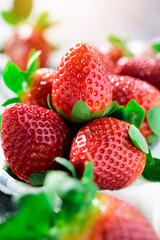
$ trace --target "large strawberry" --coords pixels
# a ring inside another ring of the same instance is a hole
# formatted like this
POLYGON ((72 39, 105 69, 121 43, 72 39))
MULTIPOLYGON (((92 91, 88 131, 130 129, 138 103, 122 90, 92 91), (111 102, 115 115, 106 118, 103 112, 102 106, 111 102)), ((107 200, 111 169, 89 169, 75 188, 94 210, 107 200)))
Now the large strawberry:
MULTIPOLYGON (((88 154, 90 155, 93 161, 94 169, 94 180, 98 185, 102 189, 119 189, 127 186, 137 179, 141 174, 144 168, 146 160, 146 154, 141 150, 135 146, 131 140, 130 128, 131 130, 136 131, 133 127, 133 125, 117 119, 108 117, 110 118, 102 118, 94 120, 86 124, 83 128, 79 130, 72 143, 70 154, 70 161, 74 166, 76 170, 78 176, 81 177, 84 171, 85 161, 88 161, 88 154)), ((146 142, 145 141, 141 134, 142 141, 146 142)), ((146 146, 146 152, 148 151, 146 146)))
POLYGON ((2 115, 1 134, 2 146, 7 163, 15 175, 28 183, 29 177, 32 173, 42 173, 49 169, 54 169, 56 165, 53 160, 57 156, 64 156, 66 152, 66 148, 69 142, 69 129, 61 118, 55 113, 49 110, 35 106, 24 104, 13 104, 6 107, 2 115))
POLYGON ((154 87, 146 82, 141 80, 137 79, 127 76, 121 76, 111 75, 107 77, 110 81, 112 85, 113 89, 113 101, 117 101, 120 105, 125 106, 129 103, 129 101, 133 99, 144 109, 145 113, 146 114, 140 130, 144 137, 146 137, 146 138, 153 133, 151 129, 148 124, 146 115, 148 111, 153 107, 157 105, 160 105, 160 94, 159 90, 154 87))
POLYGON ((31 50, 33 49, 37 50, 41 50, 42 53, 40 57, 40 67, 45 67, 47 63, 51 49, 50 45, 44 37, 42 31, 35 27, 29 24, 20 24, 22 25, 18 25, 13 34, 10 38, 5 44, 4 48, 4 52, 8 55, 11 60, 12 61, 19 66, 22 71, 26 70, 28 57, 31 50))
POLYGON ((3 102, 3 106, 16 102, 20 102, 33 105, 37 105, 41 107, 48 108, 47 98, 49 94, 50 95, 51 95, 52 89, 52 84, 53 80, 55 77, 55 70, 46 68, 37 69, 39 68, 39 60, 38 55, 39 57, 40 52, 34 52, 36 53, 32 53, 30 58, 29 59, 27 67, 27 72, 21 72, 19 68, 14 63, 10 62, 8 62, 3 71, 3 78, 5 83, 8 88, 18 95, 17 98, 13 98, 8 100, 4 103, 3 102), (14 82, 13 80, 14 77, 14 82))
MULTIPOLYGON (((40 192, 24 196, 18 199, 18 207, 19 209, 16 214, 11 217, 1 224, 0 229, 0 239, 5 240, 21 239, 36 240, 42 239, 71 240, 128 240, 157 240, 159 239, 152 227, 145 218, 141 215, 139 211, 127 203, 110 195, 105 195, 101 193, 97 194, 97 188, 92 181, 92 170, 91 165, 89 162, 88 164, 83 177, 81 181, 70 177, 66 174, 61 172, 53 172, 48 174, 45 180, 45 188, 40 192), (10 231, 16 226, 20 231, 10 231), (57 199, 57 194, 59 198, 57 199)), ((66 161, 65 165, 68 164, 66 161)))
POLYGON ((156 59, 152 58, 146 58, 140 57, 138 58, 133 58, 122 60, 122 58, 119 62, 119 66, 117 68, 117 73, 120 75, 126 75, 141 79, 146 81, 160 90, 160 61, 156 59))
POLYGON ((57 69, 56 74, 56 78, 53 82, 52 93, 52 100, 54 108, 61 114, 66 116, 74 121, 78 121, 78 118, 83 118, 83 114, 86 116, 84 121, 93 118, 98 115, 100 116, 104 111, 107 106, 111 103, 112 99, 112 92, 111 85, 106 76, 106 73, 102 63, 93 48, 89 45, 85 43, 78 43, 68 51, 62 59, 57 69))

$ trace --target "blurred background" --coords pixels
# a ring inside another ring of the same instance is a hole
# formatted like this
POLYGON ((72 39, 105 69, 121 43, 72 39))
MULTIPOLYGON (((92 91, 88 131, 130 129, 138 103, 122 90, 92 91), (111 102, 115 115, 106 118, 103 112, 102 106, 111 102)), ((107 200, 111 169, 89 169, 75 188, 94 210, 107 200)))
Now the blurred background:
MULTIPOLYGON (((46 66, 56 67, 60 59, 69 47, 79 42, 87 42, 99 47, 105 46, 107 42, 107 35, 112 33, 122 37, 129 36, 131 40, 141 42, 147 42, 156 37, 159 36, 160 8, 160 1, 158 0, 115 0, 57 0, 33 0, 33 7, 30 15, 26 22, 35 22, 39 15, 44 11, 48 11, 50 18, 54 21, 59 22, 56 25, 45 30, 44 35, 49 42, 55 46, 58 46, 58 50, 53 52, 50 56, 49 64, 46 66)), ((8 39, 12 40, 12 35, 15 29, 12 25, 6 23, 0 15, 0 49, 2 50, 5 44, 8 39)), ((0 106, 8 97, 13 95, 13 93, 5 87, 1 80, 0 93, 0 106)), ((13 0, 0 0, 0 11, 6 11, 12 8, 13 0)), ((2 71, 8 59, 4 55, 0 54, 0 71, 2 71)), ((24 0, 17 0, 20 2, 24 2, 24 0)), ((138 48, 139 44, 135 46, 138 48)))
MULTIPOLYGON (((91 42, 99 46, 103 44, 106 40, 106 36, 111 33, 114 33, 120 36, 129 35, 134 40, 147 40, 156 37, 159 33, 160 11, 160 0, 112 0, 57 0, 34 0, 34 4, 32 12, 34 15, 46 10, 50 12, 51 18, 60 21, 56 26, 47 30, 46 34, 50 41, 59 45, 62 49, 66 49, 75 43, 83 41, 91 42)), ((11 35, 12 28, 4 22, 4 21, 0 16, 0 44, 2 45, 5 40, 11 35)), ((13 1, 11 0, 0 0, 0 11, 9 9, 13 1)))

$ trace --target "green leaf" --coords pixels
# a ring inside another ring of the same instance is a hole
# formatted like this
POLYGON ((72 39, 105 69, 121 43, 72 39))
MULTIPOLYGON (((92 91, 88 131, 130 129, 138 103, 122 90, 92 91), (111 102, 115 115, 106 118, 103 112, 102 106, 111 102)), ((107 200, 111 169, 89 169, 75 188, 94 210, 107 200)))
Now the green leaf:
POLYGON ((53 224, 53 220, 52 209, 48 202, 48 201, 44 193, 38 193, 37 195, 31 194, 21 197, 18 202, 18 213, 14 215, 9 218, 5 222, 1 224, 0 229, 0 239, 7 240, 23 240, 41 240, 48 239, 47 237, 50 229, 53 224), (15 231, 15 226, 17 230, 19 231, 15 231))
POLYGON ((160 138, 160 105, 159 105, 152 107, 147 113, 147 121, 149 125, 149 126, 155 135, 159 136, 160 138))
POLYGON ((68 176, 65 172, 60 172, 56 171, 48 174, 45 180, 46 192, 50 203, 53 207, 55 203, 56 205, 56 195, 62 200, 59 213, 57 213, 57 218, 62 220, 66 222, 76 213, 77 213, 82 204, 83 204, 85 193, 81 183, 79 180, 68 176), (69 207, 72 206, 71 208, 69 207))
POLYGON ((156 52, 160 52, 160 42, 154 42, 151 44, 151 48, 156 52))
POLYGON ((146 161, 146 163, 143 173, 142 172, 143 177, 150 181, 156 182, 160 182, 160 159, 154 158, 153 157, 153 162, 152 164, 149 158, 147 158, 146 161))
POLYGON ((120 106, 119 108, 112 113, 111 112, 110 117, 112 117, 123 121, 127 121, 127 112, 124 106, 120 106))
POLYGON ((154 134, 152 134, 148 136, 147 139, 149 144, 151 144, 158 141, 160 137, 154 134))
POLYGON ((13 7, 13 11, 17 17, 18 18, 22 20, 28 17, 29 16, 32 9, 33 1, 31 0, 14 0, 13 7))
POLYGON ((148 146, 148 152, 147 157, 149 161, 150 159, 150 163, 151 165, 155 163, 154 162, 150 148, 148 146))
POLYGON ((137 128, 133 125, 131 125, 128 132, 129 134, 129 136, 131 140, 137 148, 138 148, 143 151, 143 152, 148 154, 149 152, 147 143, 146 143, 145 139, 137 128))
POLYGON ((91 114, 92 118, 92 119, 96 119, 100 117, 101 117, 101 112, 95 112, 91 114))
POLYGON ((81 100, 80 100, 74 104, 73 108, 71 113, 72 121, 76 123, 83 123, 91 120, 92 118, 91 112, 90 111, 87 105, 81 100))
POLYGON ((54 108, 52 103, 51 96, 49 93, 47 96, 47 102, 48 106, 51 111, 56 112, 54 108))
POLYGON ((10 104, 15 103, 19 103, 20 102, 20 98, 18 97, 14 98, 9 99, 2 104, 3 107, 5 107, 10 104))
POLYGON ((114 35, 109 35, 108 38, 109 42, 114 46, 122 50, 124 55, 124 56, 128 57, 132 57, 133 55, 130 50, 129 50, 127 46, 126 41, 125 41, 114 35))
POLYGON ((114 112, 119 108, 119 105, 116 101, 112 101, 114 102, 111 102, 107 108, 105 110, 102 115, 102 117, 106 117, 110 115, 114 112))
POLYGON ((71 172, 73 177, 76 178, 77 178, 76 173, 74 167, 69 160, 64 159, 66 158, 57 157, 53 160, 55 161, 63 166, 71 172))
POLYGON ((127 105, 126 107, 127 115, 127 122, 131 123, 129 124, 134 124, 139 130, 140 128, 145 116, 145 112, 139 105, 135 100, 131 100, 127 105))
POLYGON ((8 62, 5 67, 2 74, 3 76, 4 81, 6 86, 15 93, 18 94, 22 91, 22 86, 23 78, 19 69, 16 64, 12 63, 13 62, 8 62))
POLYGON ((13 10, 8 10, 10 11, 3 11, 2 10, 1 15, 6 22, 12 25, 15 25, 19 23, 20 19, 18 18, 17 17, 15 13, 14 14, 13 10))
POLYGON ((57 113, 64 119, 68 121, 70 121, 70 120, 57 106, 57 113))
POLYGON ((56 20, 55 22, 50 20, 49 17, 49 13, 47 12, 42 12, 37 21, 36 26, 37 27, 42 30, 46 30, 45 29, 57 24, 56 20))
POLYGON ((49 172, 47 171, 42 174, 43 173, 34 173, 29 176, 29 184, 33 186, 43 186, 45 177, 47 176, 45 175, 49 172))
POLYGON ((29 53, 29 58, 27 66, 27 75, 29 76, 36 71, 39 67, 39 57, 41 53, 41 51, 39 51, 31 50, 30 55, 29 53))
POLYGON ((12 25, 16 25, 21 22, 28 17, 31 11, 32 7, 32 0, 14 0, 12 9, 11 9, 7 11, 2 11, 1 14, 4 20, 8 23, 12 25))

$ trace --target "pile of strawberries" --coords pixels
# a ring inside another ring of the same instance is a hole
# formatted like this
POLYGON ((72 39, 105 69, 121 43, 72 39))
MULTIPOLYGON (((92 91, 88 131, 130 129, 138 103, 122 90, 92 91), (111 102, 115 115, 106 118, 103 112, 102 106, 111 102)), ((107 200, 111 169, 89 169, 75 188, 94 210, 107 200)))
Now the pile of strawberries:
POLYGON ((135 181, 143 172, 149 151, 148 146, 145 141, 150 142, 159 137, 160 133, 157 128, 152 125, 152 116, 160 103, 160 91, 151 84, 153 74, 154 78, 153 84, 158 86, 158 76, 155 84, 155 76, 158 71, 151 70, 159 67, 159 60, 145 58, 137 59, 133 57, 126 59, 125 64, 121 65, 118 60, 124 55, 124 50, 113 46, 107 53, 102 53, 97 49, 85 43, 80 43, 69 49, 61 60, 56 70, 44 68, 36 70, 38 63, 39 52, 31 52, 29 61, 26 72, 22 72, 15 64, 8 62, 3 72, 4 83, 17 95, 17 97, 6 101, 2 106, 7 106, 4 111, 2 117, 1 132, 2 146, 7 164, 15 175, 26 182, 29 182, 30 175, 36 173, 43 173, 51 169, 58 169, 62 167, 53 160, 56 156, 68 158, 75 168, 77 176, 81 178, 84 171, 84 163, 92 158, 94 169, 94 180, 101 189, 111 189, 111 190, 123 188, 135 181), (121 76, 121 74, 133 75, 133 72, 139 77, 147 75, 150 84, 137 78, 126 76, 121 76), (138 63, 140 67, 142 63, 145 74, 142 74, 142 70, 139 66, 140 71, 138 75, 138 63), (148 61, 147 69, 145 69, 145 63, 148 61))
MULTIPOLYGON (((31 179, 37 174, 45 174, 48 170, 61 170, 65 171, 72 170, 73 176, 77 176, 81 181, 54 171, 53 185, 63 202, 59 213, 68 212, 68 201, 73 205, 73 209, 64 221, 66 228, 61 227, 62 220, 56 211, 54 220, 58 230, 56 239, 82 239, 124 239, 141 240, 139 239, 158 240, 157 236, 146 220, 133 208, 127 204, 110 196, 96 195, 97 190, 92 181, 92 173, 90 169, 85 167, 89 161, 93 162, 93 179, 100 189, 108 189, 112 190, 124 188, 134 182, 142 173, 146 164, 148 173, 148 168, 154 164, 148 144, 157 140, 160 136, 159 122, 160 110, 160 93, 156 86, 160 89, 159 74, 159 60, 144 57, 136 58, 126 53, 125 49, 112 46, 108 52, 104 53, 86 43, 80 43, 69 49, 61 60, 56 70, 44 68, 39 69, 39 52, 32 51, 29 60, 26 71, 21 71, 15 63, 8 62, 3 72, 3 78, 5 83, 17 96, 2 103, 5 108, 1 118, 1 135, 2 145, 7 165, 16 176, 27 183, 31 183, 31 179), (84 232, 78 226, 83 224, 84 232), (85 209, 89 215, 82 214, 85 209), (56 157, 61 157, 58 162, 56 157), (63 158, 69 158, 69 162, 63 158), (66 184, 64 192, 64 181, 66 184)), ((2 237, 9 231, 4 229, 11 226, 3 224, 0 233, 2 237)), ((41 196, 35 195, 37 205, 41 196)), ((52 185, 50 181, 48 185, 50 190, 52 185)), ((46 195, 51 202, 51 195, 46 195)), ((48 236, 48 230, 44 233, 48 236)), ((51 206, 49 211, 54 208, 51 206)), ((25 224, 28 224, 28 218, 25 224)))

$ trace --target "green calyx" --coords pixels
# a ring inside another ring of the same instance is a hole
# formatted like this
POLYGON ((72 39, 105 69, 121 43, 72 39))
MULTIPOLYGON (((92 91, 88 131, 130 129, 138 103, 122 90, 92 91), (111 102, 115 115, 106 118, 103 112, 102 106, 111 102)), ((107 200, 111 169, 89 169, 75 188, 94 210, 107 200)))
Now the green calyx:
POLYGON ((21 101, 21 97, 26 90, 29 86, 30 84, 29 80, 31 75, 39 68, 39 57, 41 53, 42 52, 38 51, 32 50, 30 53, 28 63, 26 72, 21 72, 18 66, 15 64, 11 62, 8 62, 5 67, 2 74, 5 85, 13 92, 17 95, 17 96, 6 101, 1 105, 4 106, 4 107, 12 103, 18 103, 21 101))
MULTIPOLYGON (((18 209, 17 213, 9 218, 0 225, 0 239, 20 239, 38 239, 75 240, 77 236, 79 236, 87 231, 88 227, 91 226, 100 210, 100 203, 96 196, 98 189, 92 180, 93 176, 93 167, 91 163, 87 161, 85 171, 81 181, 76 178, 70 177, 67 173, 59 171, 50 171, 46 176, 44 182, 44 187, 37 193, 25 195, 17 200, 17 205, 18 209), (20 231, 13 231, 15 224, 20 231)), ((70 161, 59 158, 56 161, 66 166, 73 172, 72 167, 67 163, 70 161)))
MULTIPOLYGON (((98 111, 100 112, 91 113, 90 110, 86 104, 86 103, 81 100, 79 100, 79 101, 75 103, 72 109, 71 116, 71 121, 75 123, 79 124, 91 121, 91 120, 102 117, 112 117, 131 123, 129 124, 133 124, 138 128, 140 128, 142 123, 144 119, 145 113, 144 111, 138 104, 135 100, 131 100, 126 107, 122 106, 118 106, 120 105, 115 101, 111 102, 108 106, 103 112, 98 111)), ((69 119, 57 106, 57 113, 63 118, 67 120, 69 120, 69 119)))
MULTIPOLYGON (((49 18, 49 14, 48 12, 44 12, 42 13, 41 13, 37 20, 37 21, 35 25, 35 27, 36 27, 42 31, 43 31, 48 28, 54 26, 58 24, 58 21, 53 21, 49 18)), ((56 49, 55 47, 54 50, 56 49)))
POLYGON ((32 9, 33 1, 31 0, 14 0, 13 3, 12 8, 10 10, 6 11, 2 11, 1 14, 4 20, 8 23, 12 25, 15 25, 21 22, 22 22, 29 17, 30 14, 32 9))
POLYGON ((128 57, 132 57, 134 56, 132 52, 128 49, 127 42, 128 44, 128 39, 126 38, 127 39, 122 39, 117 36, 113 35, 109 35, 108 38, 109 42, 115 47, 121 50, 122 50, 124 56, 128 57))
POLYGON ((160 138, 160 105, 159 105, 152 107, 147 113, 146 118, 147 116, 147 121, 149 126, 153 132, 153 134, 149 136, 148 135, 148 139, 149 143, 152 143, 156 141, 160 138))

